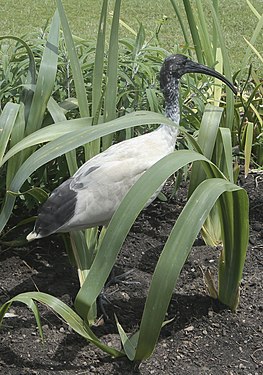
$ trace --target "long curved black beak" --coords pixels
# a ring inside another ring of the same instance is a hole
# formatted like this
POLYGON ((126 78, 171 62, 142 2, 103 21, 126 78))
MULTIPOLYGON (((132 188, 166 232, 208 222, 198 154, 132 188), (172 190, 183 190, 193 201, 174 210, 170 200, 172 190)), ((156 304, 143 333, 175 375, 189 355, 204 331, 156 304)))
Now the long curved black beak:
POLYGON ((184 68, 185 69, 184 73, 199 73, 204 74, 215 77, 225 83, 234 93, 235 94, 237 94, 237 90, 235 86, 226 78, 223 75, 216 71, 204 65, 194 62, 190 60, 187 60, 187 61, 184 68))

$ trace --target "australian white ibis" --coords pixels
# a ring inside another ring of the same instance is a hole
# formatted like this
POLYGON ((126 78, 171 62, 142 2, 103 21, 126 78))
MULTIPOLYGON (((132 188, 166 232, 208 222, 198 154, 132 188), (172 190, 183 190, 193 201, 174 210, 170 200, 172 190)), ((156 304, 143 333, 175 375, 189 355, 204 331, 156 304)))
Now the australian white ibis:
MULTIPOLYGON (((155 131, 113 145, 108 149, 92 158, 80 167, 74 175, 53 191, 40 210, 33 230, 27 237, 28 241, 45 237, 58 232, 65 232, 104 225, 108 223, 125 195, 131 187, 146 170, 166 155, 174 151, 178 130, 175 126, 160 125, 155 131)), ((231 88, 235 94, 236 90, 232 83, 219 73, 208 67, 192 61, 184 55, 176 54, 165 59, 160 72, 160 84, 165 100, 165 114, 178 125, 180 120, 179 99, 179 80, 186 73, 201 73, 218 78, 231 88)), ((155 199, 158 193, 157 191, 151 202, 155 199)))

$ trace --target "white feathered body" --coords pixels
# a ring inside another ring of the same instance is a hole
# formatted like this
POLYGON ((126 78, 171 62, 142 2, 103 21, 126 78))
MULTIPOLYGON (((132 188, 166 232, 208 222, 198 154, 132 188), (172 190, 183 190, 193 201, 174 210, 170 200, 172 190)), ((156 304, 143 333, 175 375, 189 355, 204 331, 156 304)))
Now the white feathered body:
MULTIPOLYGON (((134 138, 122 142, 114 145, 85 163, 74 175, 69 187, 77 193, 77 201, 73 218, 60 229, 64 230, 85 228, 107 224, 116 210, 122 199, 143 173, 159 160, 174 150, 174 146, 164 130, 160 128, 153 133, 150 133, 134 138)), ((151 198, 152 202, 156 197, 159 191, 151 198)))
MULTIPOLYGON (((150 133, 121 142, 117 144, 113 145, 103 152, 94 157, 81 166, 75 174, 56 189, 52 193, 40 212, 33 232, 29 234, 28 240, 40 238, 55 232, 65 232, 107 224, 118 207, 122 199, 143 173, 159 160, 174 150, 177 133, 177 129, 161 125, 158 129, 150 133)), ((160 187, 147 204, 151 203, 156 197, 161 189, 160 187)))

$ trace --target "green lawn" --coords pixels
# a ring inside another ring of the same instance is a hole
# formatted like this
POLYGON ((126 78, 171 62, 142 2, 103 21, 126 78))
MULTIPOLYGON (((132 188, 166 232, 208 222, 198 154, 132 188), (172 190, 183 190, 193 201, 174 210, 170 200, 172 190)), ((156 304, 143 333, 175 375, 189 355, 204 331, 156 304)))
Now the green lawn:
MULTIPOLYGON (((130 26, 136 29, 138 28, 138 23, 142 22, 146 29, 147 38, 149 39, 156 28, 157 25, 164 15, 168 17, 161 31, 160 37, 160 41, 163 47, 169 49, 172 53, 178 44, 183 43, 183 37, 173 9, 169 0, 150 0, 146 1, 136 0, 123 0, 121 18, 130 26)), ((55 0, 0 0, 0 35, 10 35, 22 36, 27 33, 36 31, 44 27, 52 16, 55 9, 55 0)), ((243 37, 250 39, 257 23, 257 19, 248 6, 246 0, 219 0, 221 20, 224 29, 226 41, 234 70, 238 70, 244 52, 247 46, 243 37)), ((101 3, 101 1, 91 0, 80 0, 76 1, 68 0, 63 1, 73 33, 86 39, 93 39, 96 35, 101 3)), ((263 13, 263 0, 250 0, 259 13, 263 13)), ((262 53, 263 38, 257 40, 256 47, 262 53)), ((129 35, 125 28, 122 28, 122 36, 127 36, 129 35)), ((110 1, 111 9, 114 2, 110 1)), ((208 10, 207 12, 208 19, 210 16, 208 10)), ((178 0, 178 4, 183 3, 178 0)), ((202 0, 206 2, 209 0, 202 0)))

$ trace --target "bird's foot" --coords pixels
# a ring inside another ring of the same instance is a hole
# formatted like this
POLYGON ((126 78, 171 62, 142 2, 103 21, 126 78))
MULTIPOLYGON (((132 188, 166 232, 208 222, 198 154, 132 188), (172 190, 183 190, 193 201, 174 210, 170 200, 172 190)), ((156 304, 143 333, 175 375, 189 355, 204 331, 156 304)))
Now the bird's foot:
POLYGON ((111 275, 108 281, 105 286, 105 288, 107 288, 113 285, 118 284, 132 285, 133 284, 138 285, 141 283, 130 279, 130 275, 134 272, 134 269, 131 269, 119 275, 111 275))
POLYGON ((110 319, 108 314, 106 310, 106 305, 110 305, 117 309, 121 309, 120 308, 111 302, 109 298, 113 295, 118 292, 120 288, 119 287, 120 284, 129 285, 140 285, 141 283, 137 281, 131 280, 131 275, 134 271, 134 269, 132 269, 125 272, 115 276, 112 273, 108 280, 98 298, 98 305, 102 314, 106 321, 110 319), (111 287, 115 288, 114 289, 110 291, 106 290, 111 287))

